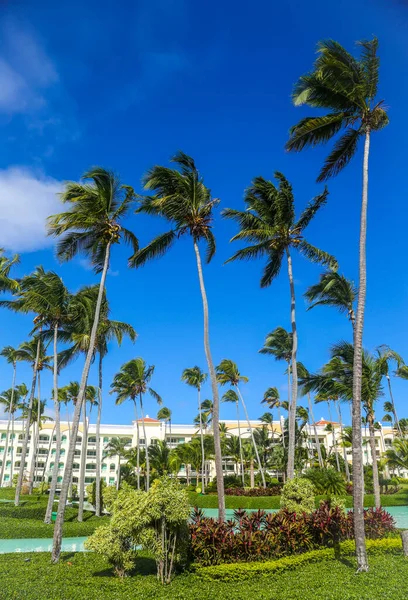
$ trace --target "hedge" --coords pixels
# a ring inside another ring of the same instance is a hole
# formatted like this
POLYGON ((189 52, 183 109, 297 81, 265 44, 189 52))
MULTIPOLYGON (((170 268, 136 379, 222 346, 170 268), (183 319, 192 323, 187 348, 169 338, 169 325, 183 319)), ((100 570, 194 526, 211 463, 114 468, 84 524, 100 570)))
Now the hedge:
MULTIPOLYGON (((326 560, 334 559, 334 552, 332 548, 326 548, 321 550, 314 550, 303 554, 286 557, 272 561, 258 562, 247 562, 224 564, 204 567, 198 566, 195 569, 196 574, 201 578, 205 580, 216 580, 225 582, 248 579, 254 577, 274 575, 286 570, 291 570, 306 564, 326 560)), ((401 538, 397 538, 388 538, 377 540, 366 540, 366 546, 370 554, 380 555, 388 553, 398 553, 402 548, 401 538)), ((342 554, 353 554, 355 551, 355 542, 350 540, 341 543, 340 546, 342 554)))

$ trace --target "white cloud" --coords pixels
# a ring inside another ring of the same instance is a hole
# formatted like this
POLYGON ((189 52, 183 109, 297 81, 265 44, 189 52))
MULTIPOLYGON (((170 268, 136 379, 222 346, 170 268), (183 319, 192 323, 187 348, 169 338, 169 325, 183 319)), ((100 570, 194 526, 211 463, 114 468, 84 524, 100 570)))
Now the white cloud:
POLYGON ((56 180, 33 172, 22 167, 11 167, 5 170, 0 170, 0 246, 13 251, 20 252, 35 251, 53 244, 53 239, 46 236, 46 219, 49 215, 60 211, 60 203, 56 194, 61 190, 62 184, 56 180))

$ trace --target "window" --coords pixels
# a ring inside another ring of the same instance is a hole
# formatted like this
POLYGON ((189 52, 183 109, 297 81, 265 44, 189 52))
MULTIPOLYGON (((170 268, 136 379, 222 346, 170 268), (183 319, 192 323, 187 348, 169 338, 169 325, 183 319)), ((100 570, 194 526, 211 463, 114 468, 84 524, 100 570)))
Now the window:
MULTIPOLYGON (((19 468, 21 464, 21 461, 16 461, 14 465, 16 467, 14 468, 19 468)), ((25 462, 25 469, 27 466, 27 462, 25 462)))
POLYGON ((96 450, 87 450, 87 456, 90 457, 96 457, 96 450))
POLYGON ((40 455, 46 455, 48 454, 48 450, 45 448, 39 448, 37 454, 40 455))
POLYGON ((67 436, 65 435, 63 435, 61 439, 61 442, 65 442, 67 440, 67 436))
POLYGON ((80 464, 78 463, 73 463, 73 469, 75 470, 79 470, 80 466, 80 464))
MULTIPOLYGON (((22 440, 26 438, 25 437, 23 434, 21 434, 18 436, 18 440, 22 440)), ((29 442, 31 439, 31 435, 29 435, 28 438, 29 442)))
POLYGON ((103 463, 102 464, 102 471, 106 471, 107 469, 107 464, 103 463))
POLYGON ((58 465, 58 469, 62 469, 64 468, 64 464, 63 462, 59 462, 58 465))
POLYGON ((169 439, 168 437, 168 442, 172 444, 176 444, 183 443, 185 442, 185 438, 177 437, 170 437, 169 439))
POLYGON ((104 437, 103 440, 104 443, 108 443, 109 441, 109 437, 104 437))
POLYGON ((81 436, 77 436, 76 442, 77 444, 82 442, 82 438, 81 436))
POLYGON ((77 485, 78 481, 78 477, 73 477, 72 479, 73 483, 76 483, 77 485))
POLYGON ((50 469, 52 470, 54 466, 55 463, 53 462, 51 462, 49 466, 50 469))
POLYGON ((114 477, 110 477, 109 479, 109 483, 110 485, 115 483, 115 479, 114 477))
POLYGON ((5 448, 4 447, 0 447, 0 453, 4 453, 5 448))
POLYGON ((86 465, 86 470, 90 471, 94 471, 96 469, 96 465, 94 464, 89 463, 87 464, 86 465))
POLYGON ((95 436, 92 436, 88 437, 88 443, 96 443, 96 438, 95 436))
POLYGON ((44 435, 44 434, 39 436, 39 441, 42 442, 48 442, 50 438, 49 437, 48 435, 44 435))
POLYGON ((89 484, 94 482, 95 480, 95 478, 93 477, 85 477, 85 483, 89 484))
POLYGON ((43 469, 45 465, 45 463, 43 462, 36 462, 35 465, 37 468, 43 469))
POLYGON ((54 455, 55 455, 56 451, 56 449, 52 449, 51 454, 54 455))
POLYGON ((9 468, 11 466, 11 462, 9 459, 6 463, 6 468, 9 468))
POLYGON ((60 454, 62 456, 66 455, 65 454, 65 449, 61 449, 60 454))
POLYGON ((58 476, 57 478, 57 482, 60 483, 61 483, 63 479, 62 476, 58 476))
POLYGON ((6 438, 6 433, 2 433, 1 436, 1 440, 5 440, 6 438))
POLYGON ((4 480, 5 482, 10 480, 10 476, 7 474, 4 475, 4 480))
POLYGON ((110 471, 115 470, 115 464, 113 463, 110 464, 110 470, 112 470, 110 471))
POLYGON ((81 451, 76 449, 74 452, 74 456, 79 457, 81 455, 81 451))
POLYGON ((145 440, 141 438, 139 438, 139 444, 141 445, 145 445, 145 440))

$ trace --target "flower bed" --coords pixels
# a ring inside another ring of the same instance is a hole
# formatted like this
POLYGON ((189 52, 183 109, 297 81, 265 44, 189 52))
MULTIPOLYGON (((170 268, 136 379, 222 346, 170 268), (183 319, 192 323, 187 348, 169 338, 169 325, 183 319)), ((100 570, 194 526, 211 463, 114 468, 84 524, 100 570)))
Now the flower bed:
POLYGON ((234 496, 254 497, 273 496, 280 496, 282 491, 282 486, 275 485, 270 487, 264 488, 229 488, 225 489, 225 495, 234 496))

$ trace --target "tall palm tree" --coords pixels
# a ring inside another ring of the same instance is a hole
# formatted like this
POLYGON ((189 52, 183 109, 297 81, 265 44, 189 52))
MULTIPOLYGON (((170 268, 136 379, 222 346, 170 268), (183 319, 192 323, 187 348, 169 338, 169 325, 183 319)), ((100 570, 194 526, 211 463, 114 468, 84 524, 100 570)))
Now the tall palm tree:
POLYGON ((368 165, 371 133, 385 127, 389 123, 383 100, 376 99, 379 77, 378 39, 359 42, 361 54, 357 60, 338 43, 332 40, 323 41, 318 44, 318 55, 313 70, 300 78, 293 91, 294 105, 307 105, 312 108, 329 110, 327 114, 304 118, 291 128, 290 138, 286 146, 289 151, 300 151, 307 147, 325 143, 337 137, 335 144, 318 177, 318 181, 323 181, 338 174, 351 160, 357 151, 360 139, 364 140, 362 200, 361 207, 359 253, 359 290, 354 335, 355 350, 353 410, 353 468, 354 522, 358 571, 368 571, 368 565, 365 544, 363 509, 363 490, 364 484, 362 454, 361 423, 362 350, 363 344, 363 329, 366 294, 366 249, 368 186, 368 165))
MULTIPOLYGON (((9 440, 9 432, 11 421, 14 423, 15 403, 14 405, 15 387, 16 378, 17 358, 17 349, 10 346, 6 346, 1 350, 0 355, 4 357, 8 363, 13 366, 12 384, 9 402, 7 409, 8 414, 8 418, 6 436, 4 456, 7 456, 9 440)), ((0 488, 3 484, 4 473, 5 465, 5 461, 3 460, 0 473, 0 488)), ((11 446, 11 464, 13 468, 13 457, 14 441, 11 446)), ((12 474, 10 477, 10 481, 12 481, 12 474)), ((11 434, 14 435, 14 430, 11 434)))
POLYGON ((344 276, 335 271, 329 270, 321 275, 318 283, 309 287, 304 295, 309 304, 308 309, 309 310, 317 306, 333 306, 337 308, 340 313, 346 314, 352 324, 354 331, 355 317, 354 306, 358 292, 353 282, 349 280, 344 276))
POLYGON ((49 217, 48 222, 49 235, 59 238, 57 246, 57 257, 62 261, 68 261, 80 253, 85 254, 90 260, 96 272, 101 274, 99 290, 87 354, 82 373, 79 394, 73 417, 71 434, 54 533, 52 556, 52 562, 58 562, 61 550, 62 530, 71 478, 75 447, 80 418, 81 409, 97 336, 97 332, 107 273, 109 266, 112 245, 119 243, 123 240, 131 244, 134 252, 138 249, 138 241, 132 232, 122 226, 120 222, 129 211, 134 200, 134 192, 132 188, 122 184, 116 175, 100 167, 95 167, 84 174, 82 183, 71 182, 66 184, 65 189, 61 195, 61 200, 70 210, 49 217))
POLYGON ((37 449, 40 432, 43 423, 54 420, 51 417, 45 414, 46 401, 35 397, 30 415, 32 415, 28 419, 29 409, 27 406, 23 407, 21 415, 18 419, 26 420, 27 428, 32 427, 33 451, 33 454, 28 478, 30 483, 37 479, 37 449))
POLYGON ((98 404, 98 396, 99 398, 98 388, 92 385, 87 385, 85 391, 85 396, 82 403, 82 419, 83 423, 82 442, 81 450, 80 471, 79 485, 78 487, 79 497, 78 516, 77 518, 79 522, 83 521, 84 504, 85 496, 85 479, 88 439, 89 420, 87 417, 87 402, 90 406, 90 410, 98 404))
MULTIPOLYGON (((33 374, 28 406, 26 408, 26 426, 22 448, 21 458, 15 498, 15 505, 18 506, 19 502, 22 484, 29 437, 29 430, 33 422, 31 412, 34 408, 36 384, 37 386, 37 408, 41 408, 41 403, 38 404, 41 396, 40 375, 43 369, 52 369, 50 362, 51 357, 46 354, 46 347, 42 338, 37 335, 27 342, 22 343, 18 348, 16 357, 18 361, 29 362, 32 368, 33 374)), ((33 487, 33 475, 35 467, 35 455, 37 448, 37 438, 33 432, 32 459, 29 474, 29 492, 32 493, 33 487)), ((23 280, 20 287, 23 288, 23 280)))
POLYGON ((184 369, 181 378, 187 385, 193 387, 197 390, 198 404, 198 412, 199 418, 202 459, 202 493, 205 494, 205 458, 204 437, 202 419, 201 394, 201 389, 207 378, 207 374, 202 371, 198 365, 193 367, 184 369))
POLYGON ((0 292, 10 292, 14 293, 18 291, 19 286, 19 282, 15 280, 10 277, 10 273, 14 265, 19 264, 20 260, 19 255, 15 254, 12 258, 7 258, 4 254, 4 248, 0 248, 0 292))
POLYGON ((172 411, 167 407, 164 407, 160 408, 157 414, 157 419, 164 422, 164 436, 165 442, 167 439, 167 423, 169 423, 170 427, 170 437, 171 435, 171 423, 172 411))
POLYGON ((229 260, 245 260, 265 256, 267 261, 261 280, 261 287, 268 287, 278 275, 286 256, 291 303, 292 346, 291 350, 292 394, 289 411, 288 479, 294 478, 295 442, 295 419, 298 381, 297 370, 297 356, 298 340, 295 309, 296 307, 294 281, 292 265, 292 251, 296 250, 312 262, 328 265, 332 268, 338 267, 335 259, 327 253, 309 244, 304 237, 304 231, 322 206, 326 203, 328 192, 327 190, 312 200, 301 214, 299 219, 295 220, 294 198, 291 185, 282 173, 276 172, 277 187, 273 182, 260 177, 254 179, 245 196, 246 211, 224 209, 223 216, 236 220, 241 230, 231 240, 244 240, 251 244, 235 253, 229 260))
POLYGON ((150 481, 150 467, 143 405, 143 397, 145 393, 149 393, 157 402, 161 406, 162 400, 159 394, 152 388, 148 385, 154 373, 155 368, 153 365, 148 366, 142 358, 138 357, 123 364, 120 370, 114 377, 113 383, 111 385, 111 392, 116 394, 116 404, 120 404, 129 398, 136 404, 136 398, 139 397, 139 402, 146 453, 146 490, 149 491, 150 481))
MULTIPOLYGON (((323 460, 322 456, 320 443, 318 435, 314 416, 313 412, 313 408, 310 391, 308 390, 306 393, 308 401, 308 406, 309 412, 313 425, 314 436, 315 440, 316 450, 318 458, 319 466, 323 469, 323 460)), ((310 374, 303 363, 298 362, 298 374, 300 379, 306 379, 310 374)))
POLYGON ((242 446, 241 431, 240 423, 239 404, 239 397, 236 391, 232 389, 228 389, 224 394, 221 399, 222 402, 235 403, 236 408, 238 431, 239 449, 239 453, 241 470, 242 486, 245 487, 245 482, 244 467, 242 446))
POLYGON ((104 458, 108 458, 116 456, 118 459, 118 469, 117 476, 116 489, 119 489, 120 485, 120 468, 121 470, 120 460, 127 457, 128 453, 128 448, 129 438, 112 437, 109 441, 104 448, 104 458))
POLYGON ((148 214, 162 216, 173 225, 173 229, 155 238, 147 246, 136 253, 131 262, 131 266, 140 267, 149 260, 164 254, 176 240, 186 234, 190 236, 192 240, 196 258, 199 282, 203 305, 204 327, 204 348, 211 382, 214 407, 214 436, 219 518, 225 521, 225 505, 221 447, 219 431, 219 397, 215 370, 210 347, 209 330, 209 313, 199 245, 202 240, 207 245, 206 262, 209 263, 214 255, 216 248, 215 238, 212 232, 212 215, 214 207, 218 204, 218 199, 212 198, 210 190, 206 187, 193 159, 182 152, 178 152, 171 160, 177 165, 176 169, 159 166, 153 167, 143 178, 145 189, 153 191, 154 195, 143 199, 139 210, 148 214))
POLYGON ((5 413, 8 413, 6 436, 3 458, 0 475, 0 487, 2 486, 4 477, 4 471, 8 454, 9 436, 10 426, 11 424, 11 434, 10 459, 11 463, 10 480, 12 483, 13 475, 13 464, 14 456, 13 458, 14 442, 14 423, 16 410, 19 408, 19 392, 14 387, 2 392, 0 396, 0 405, 2 405, 5 413))
MULTIPOLYGON (((102 299, 92 362, 98 357, 98 394, 96 428, 96 471, 95 494, 95 516, 101 516, 100 480, 101 472, 100 423, 101 423, 103 390, 103 362, 108 352, 109 343, 114 340, 120 346, 126 334, 133 343, 137 336, 133 327, 127 323, 110 319, 110 307, 105 291, 102 299)), ((99 294, 99 285, 82 287, 71 299, 70 306, 70 312, 76 317, 67 321, 65 329, 60 334, 64 340, 72 345, 59 354, 59 360, 60 369, 82 354, 86 354, 89 349, 92 327, 99 294)))
POLYGON ((245 403, 240 389, 239 384, 243 382, 245 383, 249 381, 248 377, 241 375, 236 364, 231 360, 225 359, 216 367, 217 375, 217 379, 220 385, 224 385, 228 384, 232 387, 234 387, 241 401, 245 414, 256 457, 264 488, 266 488, 266 483, 263 468, 260 459, 253 431, 245 403))

